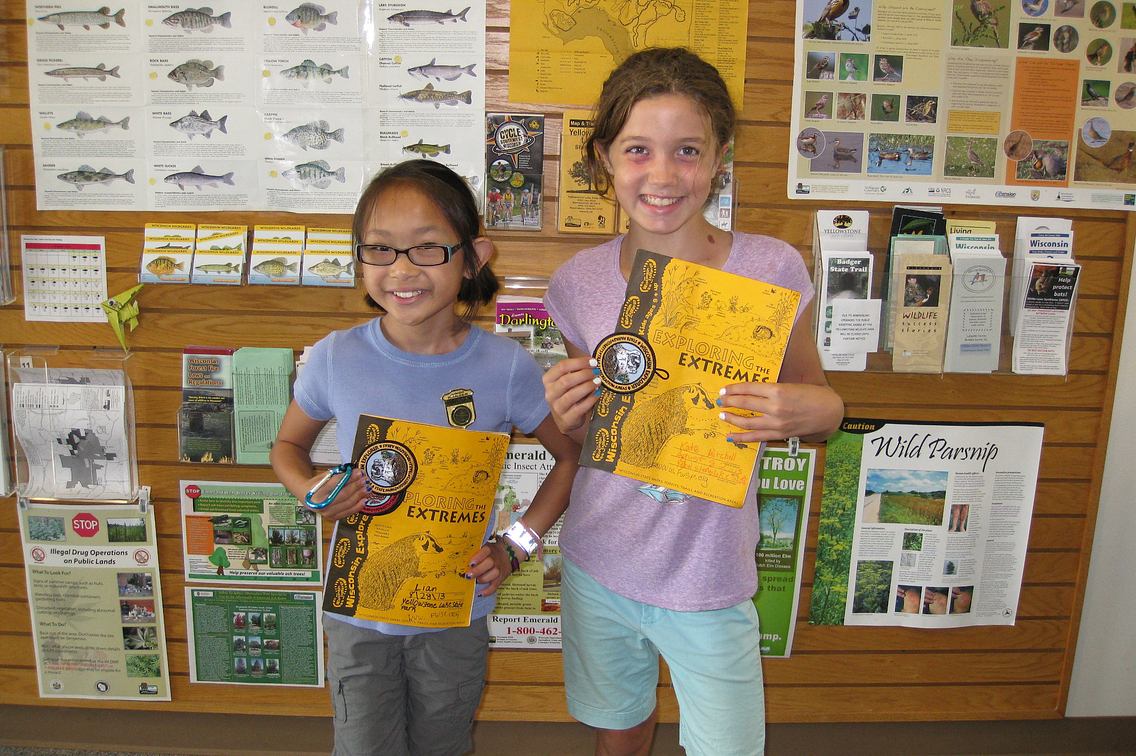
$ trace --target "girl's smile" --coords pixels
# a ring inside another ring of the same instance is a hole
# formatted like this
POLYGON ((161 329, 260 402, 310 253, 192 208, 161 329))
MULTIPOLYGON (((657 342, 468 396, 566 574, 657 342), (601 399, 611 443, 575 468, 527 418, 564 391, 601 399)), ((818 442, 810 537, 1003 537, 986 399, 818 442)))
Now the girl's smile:
POLYGON ((688 231, 703 232, 702 208, 710 192, 719 168, 722 150, 714 138, 709 116, 699 104, 685 95, 665 94, 641 100, 633 106, 622 129, 605 152, 615 194, 621 205, 631 216, 631 234, 642 234, 645 247, 664 253, 676 243, 685 244, 688 231), (681 238, 665 239, 651 238, 676 234, 681 238))
MULTIPOLYGON (((469 327, 458 316, 454 308, 464 277, 464 254, 480 254, 480 249, 456 249, 448 262, 434 266, 415 266, 406 254, 399 254, 392 264, 384 266, 360 264, 364 286, 371 297, 386 313, 380 323, 389 341, 401 350, 418 353, 444 353, 455 350, 464 340, 469 327)), ((460 240, 435 202, 413 187, 396 187, 386 191, 376 200, 370 220, 359 240, 365 244, 380 244, 402 249, 425 244, 458 244, 460 240)))

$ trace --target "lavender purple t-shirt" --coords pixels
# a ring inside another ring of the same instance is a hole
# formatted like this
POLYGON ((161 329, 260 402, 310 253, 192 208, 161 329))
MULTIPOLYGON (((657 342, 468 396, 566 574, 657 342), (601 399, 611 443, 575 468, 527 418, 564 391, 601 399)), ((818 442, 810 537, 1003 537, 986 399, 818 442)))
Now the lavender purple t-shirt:
MULTIPOLYGON (((759 536, 759 516, 753 477, 742 508, 734 508, 689 495, 653 497, 637 490, 644 483, 604 471, 581 467, 576 477, 559 541, 563 555, 610 590, 642 603, 682 611, 704 611, 733 606, 754 595, 757 588, 755 551, 759 536)), ((567 341, 590 354, 601 339, 615 331, 619 309, 624 300, 626 285, 618 264, 622 237, 579 253, 554 273, 545 300, 546 308, 567 341)), ((811 280, 800 254, 791 246, 775 238, 734 232, 730 255, 722 270, 802 292, 797 318, 812 298, 811 280)))

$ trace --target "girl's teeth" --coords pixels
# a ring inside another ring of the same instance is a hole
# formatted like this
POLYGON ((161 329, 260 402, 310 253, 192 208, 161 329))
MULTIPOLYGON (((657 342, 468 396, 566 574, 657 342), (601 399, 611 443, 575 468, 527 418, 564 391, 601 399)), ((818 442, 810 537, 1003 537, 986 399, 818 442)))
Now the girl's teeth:
POLYGON ((643 199, 645 203, 654 206, 667 206, 673 204, 679 200, 676 198, 669 198, 648 196, 644 196, 643 199))
POLYGON ((416 296, 423 292, 419 291, 415 291, 413 292, 392 292, 392 294, 398 298, 402 298, 407 299, 416 296))

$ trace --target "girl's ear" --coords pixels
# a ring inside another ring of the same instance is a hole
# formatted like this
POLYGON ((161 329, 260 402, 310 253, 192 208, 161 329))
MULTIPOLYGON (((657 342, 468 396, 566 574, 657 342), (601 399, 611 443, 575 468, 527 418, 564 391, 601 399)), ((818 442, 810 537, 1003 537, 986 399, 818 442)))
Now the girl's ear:
MULTIPOLYGON (((482 236, 474 239, 472 243, 473 251, 476 258, 476 269, 479 270, 489 261, 494 251, 494 246, 491 240, 487 237, 482 236)), ((463 277, 470 278, 474 278, 466 273, 463 277)))

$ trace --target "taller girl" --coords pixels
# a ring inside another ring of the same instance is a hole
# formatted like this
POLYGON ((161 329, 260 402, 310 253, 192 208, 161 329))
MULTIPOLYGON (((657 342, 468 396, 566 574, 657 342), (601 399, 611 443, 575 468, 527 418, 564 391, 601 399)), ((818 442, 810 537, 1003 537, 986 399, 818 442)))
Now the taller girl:
MULTIPOLYGON (((659 654, 667 661, 680 708, 680 742, 692 756, 750 756, 763 753, 765 724, 758 619, 751 599, 757 588, 755 550, 759 535, 759 514, 752 482, 743 508, 733 508, 677 492, 668 492, 663 503, 637 490, 642 483, 592 468, 579 469, 559 542, 565 559, 562 592, 565 681, 570 714, 597 729, 596 755, 647 754, 654 733, 659 654)), ((594 131, 586 147, 589 166, 604 189, 611 188, 630 219, 628 234, 578 254, 554 274, 544 302, 565 338, 569 357, 544 374, 546 396, 558 427, 580 443, 598 393, 595 365, 587 356, 615 328, 633 258, 639 248, 797 290, 802 294, 797 318, 810 322, 812 289, 806 266, 794 248, 774 238, 718 230, 704 219, 702 209, 718 177, 737 117, 725 84, 716 69, 685 49, 650 49, 632 55, 611 74, 596 105, 594 131)), ((751 419, 724 412, 734 442, 761 442, 792 437, 821 442, 837 429, 844 411, 840 397, 828 387, 808 326, 792 332, 778 383, 736 383, 725 388, 718 405, 761 412, 751 419)))

